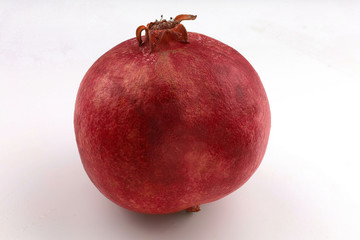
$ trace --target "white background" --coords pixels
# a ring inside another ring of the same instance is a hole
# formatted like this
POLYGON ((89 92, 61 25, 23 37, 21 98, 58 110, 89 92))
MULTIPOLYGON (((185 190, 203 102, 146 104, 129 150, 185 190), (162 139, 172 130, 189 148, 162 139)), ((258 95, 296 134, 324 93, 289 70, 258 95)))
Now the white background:
POLYGON ((359 192, 360 174, 360 78, 360 1, 237 1, 224 3, 207 1, 122 2, 118 1, 2 1, 0 3, 0 239, 173 239, 359 239, 360 196, 359 192), (240 189, 222 200, 204 205, 198 214, 181 213, 155 216, 135 213, 122 209, 103 197, 91 183, 82 167, 76 146, 73 129, 73 113, 76 94, 82 77, 95 60, 115 45, 134 36, 137 27, 159 18, 162 13, 167 18, 183 13, 198 14, 197 20, 183 22, 188 31, 199 32, 215 38, 235 48, 247 58, 259 73, 269 97, 272 114, 272 128, 267 152, 262 164, 253 177, 240 189))

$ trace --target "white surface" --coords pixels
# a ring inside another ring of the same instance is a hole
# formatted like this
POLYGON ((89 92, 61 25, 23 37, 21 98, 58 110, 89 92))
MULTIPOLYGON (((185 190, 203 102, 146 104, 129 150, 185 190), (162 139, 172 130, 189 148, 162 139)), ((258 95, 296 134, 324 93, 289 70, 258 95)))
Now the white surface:
POLYGON ((165 1, 161 3, 105 1, 14 1, 0 1, 0 239, 205 239, 360 239, 359 227, 360 205, 359 183, 360 111, 360 58, 359 1, 253 1, 233 3, 182 1, 165 1), (161 216, 152 216, 133 213, 116 206, 100 194, 87 177, 81 165, 73 133, 73 108, 78 87, 85 72, 99 56, 117 44, 134 36, 135 28, 163 15, 167 18, 180 13, 198 14, 198 20, 184 23, 188 31, 199 32, 218 39, 237 49, 251 62, 260 75, 269 97, 272 113, 272 128, 268 150, 261 166, 251 180, 240 189, 222 200, 202 206, 201 212, 194 214, 181 213, 161 216))

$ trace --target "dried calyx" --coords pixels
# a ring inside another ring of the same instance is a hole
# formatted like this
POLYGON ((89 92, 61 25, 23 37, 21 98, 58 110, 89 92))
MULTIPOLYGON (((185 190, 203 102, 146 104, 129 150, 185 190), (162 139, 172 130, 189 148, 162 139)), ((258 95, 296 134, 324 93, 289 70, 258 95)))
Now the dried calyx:
POLYGON ((163 15, 161 15, 161 19, 154 22, 149 23, 148 26, 149 30, 156 30, 169 29, 174 28, 178 23, 179 25, 179 21, 176 20, 171 17, 170 16, 170 20, 166 21, 168 20, 163 19, 163 15))
POLYGON ((141 34, 145 29, 145 42, 147 41, 150 48, 150 53, 159 45, 165 44, 171 41, 176 41, 184 43, 188 43, 187 38, 187 32, 184 26, 180 22, 184 20, 192 20, 196 19, 197 15, 188 15, 182 14, 168 20, 163 20, 161 15, 161 19, 150 23, 145 26, 143 25, 138 27, 136 31, 136 36, 140 47, 145 43, 142 39, 141 34))

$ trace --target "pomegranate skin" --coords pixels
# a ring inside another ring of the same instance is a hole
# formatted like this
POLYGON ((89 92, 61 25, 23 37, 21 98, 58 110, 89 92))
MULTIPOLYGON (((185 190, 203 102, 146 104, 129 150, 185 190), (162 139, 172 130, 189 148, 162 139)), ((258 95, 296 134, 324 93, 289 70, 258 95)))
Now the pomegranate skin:
POLYGON ((214 39, 198 33, 188 33, 188 43, 170 42, 166 46, 150 53, 146 46, 140 47, 135 37, 116 46, 98 59, 88 71, 82 81, 76 99, 74 122, 77 145, 83 165, 89 177, 96 187, 109 199, 120 206, 138 212, 153 214, 172 213, 219 199, 236 190, 246 182, 260 165, 266 149, 270 130, 270 111, 267 97, 259 77, 248 61, 234 49, 214 39))

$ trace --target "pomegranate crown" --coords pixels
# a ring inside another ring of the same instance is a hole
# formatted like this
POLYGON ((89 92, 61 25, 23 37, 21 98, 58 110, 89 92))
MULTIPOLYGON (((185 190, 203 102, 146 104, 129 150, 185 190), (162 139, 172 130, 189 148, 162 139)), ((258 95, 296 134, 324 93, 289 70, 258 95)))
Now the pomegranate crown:
POLYGON ((142 25, 137 28, 136 33, 136 37, 141 47, 147 41, 150 48, 150 53, 157 47, 165 44, 171 41, 175 41, 183 43, 188 43, 187 32, 184 26, 180 23, 184 20, 195 20, 197 16, 195 15, 191 15, 181 14, 174 18, 170 18, 170 20, 165 20, 161 14, 161 20, 156 20, 155 22, 151 22, 147 24, 147 26, 142 25), (145 31, 145 41, 143 41, 141 35, 142 31, 145 31))

